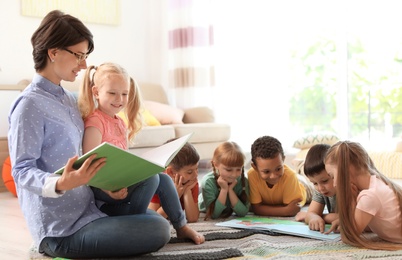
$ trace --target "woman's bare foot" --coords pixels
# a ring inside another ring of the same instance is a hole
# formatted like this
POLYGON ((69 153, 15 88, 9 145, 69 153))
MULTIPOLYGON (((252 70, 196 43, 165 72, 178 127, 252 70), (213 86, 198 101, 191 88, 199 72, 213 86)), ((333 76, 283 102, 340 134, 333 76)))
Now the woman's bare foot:
POLYGON ((205 242, 205 237, 201 234, 197 232, 193 229, 187 225, 186 225, 181 228, 176 230, 177 236, 177 238, 186 238, 190 239, 196 244, 201 244, 205 242))

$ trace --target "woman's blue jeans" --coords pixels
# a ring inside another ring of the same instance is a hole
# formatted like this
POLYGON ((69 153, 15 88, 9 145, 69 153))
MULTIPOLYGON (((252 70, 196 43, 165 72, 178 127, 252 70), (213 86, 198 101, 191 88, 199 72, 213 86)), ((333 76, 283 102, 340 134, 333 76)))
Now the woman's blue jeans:
POLYGON ((151 209, 148 214, 141 214, 117 216, 111 216, 98 219, 88 224, 72 235, 65 237, 47 237, 43 239, 40 245, 39 251, 53 257, 76 258, 96 258, 117 257, 134 256, 157 251, 165 245, 170 239, 170 226, 169 222, 151 209))
POLYGON ((146 210, 154 193, 158 194, 162 206, 174 228, 178 229, 187 224, 184 212, 181 206, 176 189, 172 180, 167 174, 160 173, 144 181, 129 187, 129 194, 124 202, 111 199, 107 194, 102 192, 105 195, 111 200, 100 208, 110 216, 93 221, 82 228, 76 233, 66 237, 47 237, 43 239, 40 245, 39 251, 54 257, 77 258, 114 257, 133 256, 157 251, 169 241, 170 237, 170 225, 168 221, 154 211, 146 210))

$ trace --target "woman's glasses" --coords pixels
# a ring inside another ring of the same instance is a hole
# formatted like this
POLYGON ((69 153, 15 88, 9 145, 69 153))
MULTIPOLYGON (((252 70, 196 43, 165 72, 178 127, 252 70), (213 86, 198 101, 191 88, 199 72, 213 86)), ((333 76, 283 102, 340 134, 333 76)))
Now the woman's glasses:
POLYGON ((85 54, 76 53, 72 51, 65 48, 64 50, 75 56, 77 59, 77 63, 80 64, 80 63, 88 58, 89 54, 85 53, 85 54))

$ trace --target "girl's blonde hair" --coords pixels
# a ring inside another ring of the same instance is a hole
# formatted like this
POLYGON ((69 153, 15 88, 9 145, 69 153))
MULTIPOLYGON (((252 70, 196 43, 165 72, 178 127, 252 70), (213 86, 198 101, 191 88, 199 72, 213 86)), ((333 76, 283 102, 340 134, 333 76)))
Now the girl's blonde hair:
POLYGON ((115 74, 123 76, 127 81, 130 86, 127 106, 124 110, 128 123, 127 127, 128 129, 128 140, 132 139, 137 132, 142 128, 142 118, 139 112, 142 104, 140 93, 137 83, 129 76, 126 70, 119 65, 114 63, 104 63, 97 67, 92 65, 87 68, 79 93, 78 102, 79 109, 84 120, 95 111, 98 105, 92 91, 92 87, 96 86, 100 89, 109 79, 111 75, 115 74))
POLYGON ((397 197, 400 209, 402 212, 402 188, 377 170, 373 162, 363 147, 359 143, 348 141, 340 141, 332 146, 328 151, 325 160, 325 164, 337 165, 337 206, 339 216, 342 239, 344 242, 353 246, 362 247, 369 249, 380 250, 398 250, 402 249, 402 245, 382 242, 375 242, 361 235, 358 234, 357 227, 354 216, 355 209, 357 204, 357 196, 352 190, 350 172, 352 165, 352 170, 357 170, 360 172, 368 172, 380 179, 393 190, 397 197))
MULTIPOLYGON (((219 184, 218 186, 217 179, 219 178, 219 174, 215 168, 215 164, 222 164, 229 167, 242 167, 241 180, 242 188, 242 192, 240 196, 240 200, 244 203, 246 203, 248 199, 245 189, 246 189, 244 170, 245 156, 240 147, 237 143, 228 141, 220 144, 215 150, 213 155, 212 162, 213 171, 216 183, 216 184, 220 190, 219 184)), ((215 206, 215 202, 212 202, 209 206, 206 213, 205 220, 206 220, 212 215, 215 206)), ((231 215, 233 211, 231 208, 227 213, 221 216, 221 217, 225 218, 231 215)))

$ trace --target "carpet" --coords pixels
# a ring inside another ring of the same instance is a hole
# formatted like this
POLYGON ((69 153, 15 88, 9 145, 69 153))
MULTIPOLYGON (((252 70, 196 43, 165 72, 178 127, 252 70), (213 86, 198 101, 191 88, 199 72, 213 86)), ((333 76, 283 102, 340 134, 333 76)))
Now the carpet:
MULTIPOLYGON (((200 245, 196 245, 189 241, 176 238, 175 230, 172 228, 172 239, 167 245, 157 252, 138 257, 124 258, 118 259, 177 259, 181 260, 190 259, 281 259, 294 259, 323 260, 340 259, 344 260, 353 259, 402 259, 402 251, 368 250, 349 246, 341 242, 330 242, 292 236, 282 235, 265 231, 262 232, 249 230, 242 230, 216 226, 215 223, 219 222, 224 220, 212 220, 204 221, 201 215, 199 222, 188 224, 206 237, 206 242, 200 245)), ((30 259, 52 259, 38 253, 34 248, 30 248, 30 259)), ((372 239, 376 239, 374 235, 371 235, 372 239)))

